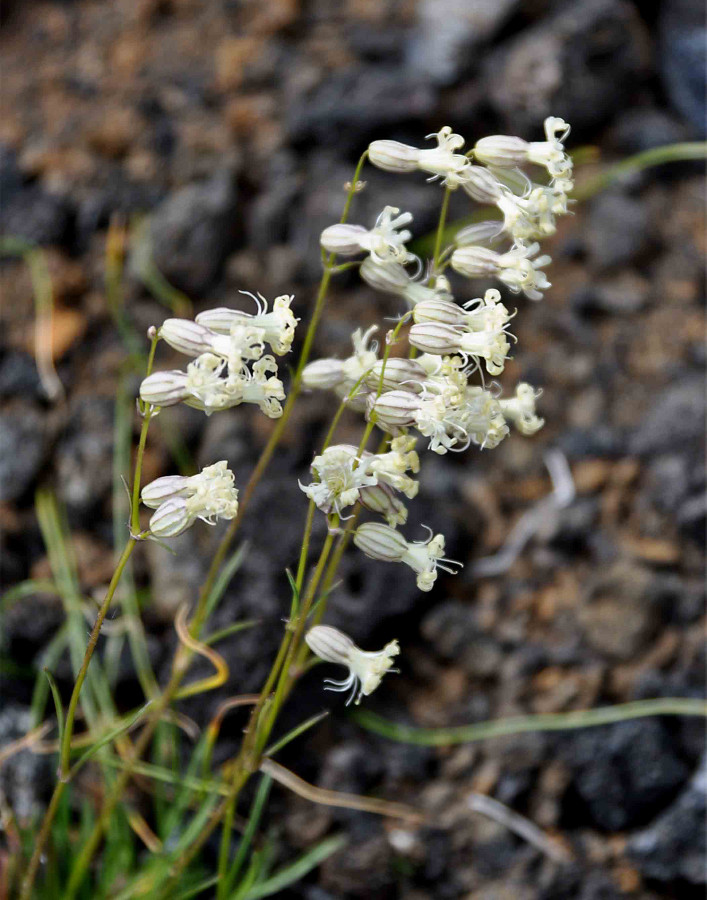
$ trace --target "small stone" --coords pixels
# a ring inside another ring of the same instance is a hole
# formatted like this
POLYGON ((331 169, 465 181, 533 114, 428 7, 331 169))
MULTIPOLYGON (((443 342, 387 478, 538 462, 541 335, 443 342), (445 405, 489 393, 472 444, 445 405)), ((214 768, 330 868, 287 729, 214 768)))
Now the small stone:
POLYGON ((31 185, 16 192, 4 203, 0 218, 0 231, 7 236, 22 238, 33 244, 42 245, 59 245, 67 242, 71 223, 72 212, 67 200, 60 196, 49 193, 37 185, 31 185))
POLYGON ((177 288, 192 296, 199 296, 211 287, 220 274, 226 255, 235 247, 236 219, 236 194, 231 173, 223 171, 204 183, 187 185, 167 197, 157 208, 151 218, 150 228, 153 261, 162 274, 177 288))
POLYGON ((24 403, 21 409, 16 407, 0 413, 0 502, 8 502, 18 500, 31 486, 40 472, 46 454, 48 437, 45 419, 38 410, 24 403))
POLYGON ((705 431, 705 397, 704 384, 702 378, 690 378, 678 383, 669 384, 655 399, 651 407, 642 419, 632 436, 630 443, 631 452, 636 455, 645 456, 666 452, 702 441, 705 431))
POLYGON ((64 434, 58 445, 55 456, 58 489, 61 499, 74 510, 87 512, 100 505, 111 489, 113 480, 112 467, 113 443, 113 399, 104 396, 85 394, 75 396, 64 434))
MULTIPOLYGON (((612 192, 602 194, 591 203, 586 233, 586 241, 590 263, 595 270, 605 270, 618 267, 636 261, 650 249, 652 236, 651 229, 651 219, 647 207, 641 202, 622 193, 612 192)), ((620 295, 615 291, 604 295, 604 302, 615 303, 620 295)))
POLYGON ((705 824, 707 820, 706 798, 707 794, 707 760, 702 765, 687 786, 671 806, 660 815, 645 829, 632 836, 628 845, 628 853, 645 877, 661 882, 685 882, 696 885, 704 885, 706 880, 705 849, 707 838, 705 824))

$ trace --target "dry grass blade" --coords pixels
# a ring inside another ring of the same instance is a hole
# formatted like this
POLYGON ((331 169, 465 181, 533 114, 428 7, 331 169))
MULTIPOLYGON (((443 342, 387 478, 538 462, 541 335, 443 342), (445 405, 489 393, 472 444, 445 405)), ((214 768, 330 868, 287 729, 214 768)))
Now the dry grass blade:
POLYGON ((215 651, 207 645, 194 639, 189 632, 186 618, 187 606, 183 605, 179 610, 175 618, 175 629, 182 643, 192 651, 208 659, 214 666, 216 673, 212 676, 198 681, 183 688, 175 695, 175 699, 181 699, 218 688, 226 682, 229 674, 229 669, 224 659, 215 651))
POLYGON ((566 848, 556 841, 546 835, 541 829, 528 819, 512 810, 497 800, 482 794, 473 793, 468 796, 468 805, 471 810, 484 815, 502 825, 535 847, 555 862, 564 863, 571 861, 572 857, 566 848))
POLYGON ((321 805, 359 810, 379 815, 404 819, 416 824, 421 824, 425 817, 422 812, 406 805, 357 795, 318 788, 306 782, 284 767, 271 759, 267 758, 260 763, 260 771, 268 775, 274 780, 306 799, 321 805))
MULTIPOLYGON (((22 737, 5 745, 0 751, 0 766, 15 754, 25 749, 31 749, 37 752, 41 752, 36 749, 46 734, 50 731, 53 726, 51 722, 46 722, 31 730, 22 737)), ((58 749, 58 742, 54 742, 53 753, 58 749)))

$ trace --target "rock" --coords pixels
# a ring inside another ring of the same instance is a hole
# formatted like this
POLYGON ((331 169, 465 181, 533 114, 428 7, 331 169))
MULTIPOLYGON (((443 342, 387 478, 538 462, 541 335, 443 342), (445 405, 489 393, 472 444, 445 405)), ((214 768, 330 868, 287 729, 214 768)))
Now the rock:
POLYGON ((2 639, 6 651, 9 651, 13 659, 21 659, 26 664, 30 662, 41 648, 55 635, 65 619, 64 607, 60 598, 52 594, 35 594, 24 598, 7 609, 4 615, 2 639))
POLYGON ((669 452, 677 448, 685 448, 689 443, 699 447, 705 433, 705 397, 704 384, 701 378, 690 377, 676 383, 670 383, 656 398, 652 407, 642 419, 630 439, 630 450, 633 454, 644 456, 669 452))
POLYGON ((491 104, 503 119, 504 130, 531 140, 536 140, 544 118, 549 115, 564 117, 580 132, 599 125, 623 106, 644 75, 648 58, 647 34, 634 5, 623 0, 573 0, 559 5, 557 13, 522 31, 488 56, 483 69, 486 92, 491 104))
POLYGON ((600 654, 616 659, 629 660, 644 647, 655 632, 659 620, 658 611, 650 593, 651 577, 650 571, 636 565, 620 562, 606 572, 601 572, 590 586, 586 600, 579 612, 579 621, 589 644, 600 654))
POLYGON ((703 493, 690 499, 680 508, 677 519, 681 532, 692 539, 703 549, 707 532, 707 493, 703 493))
POLYGON ((638 827, 648 822, 670 802, 689 776, 688 766, 677 753, 668 727, 662 719, 649 718, 619 723, 604 727, 583 730, 565 739, 560 753, 574 775, 563 802, 565 827, 574 827, 590 824, 609 833, 638 827))
POLYGON ((649 297, 650 285, 648 281, 629 271, 624 271, 616 276, 598 280, 581 288, 570 297, 572 308, 582 315, 589 313, 606 313, 620 315, 631 315, 645 308, 649 297))
POLYGON ((628 846, 628 854, 645 877, 661 882, 686 882, 693 885, 704 885, 706 880, 705 854, 707 810, 706 806, 707 788, 707 760, 702 765, 687 786, 671 806, 660 815, 646 828, 631 837, 628 846))
POLYGON ((502 650, 494 639, 480 630, 472 607, 460 601, 450 600, 435 607, 424 619, 421 626, 422 633, 440 656, 458 662, 470 676, 480 678, 490 677, 499 670, 502 659, 502 650))
POLYGON ((467 0, 463 5, 454 0, 424 0, 416 6, 417 23, 407 44, 406 60, 408 68, 418 75, 422 74, 435 85, 446 86, 453 84, 466 74, 479 56, 471 52, 478 44, 489 41, 520 4, 517 0, 467 0))
POLYGON ((23 238, 30 243, 40 245, 57 245, 67 243, 71 237, 72 209, 65 198, 49 193, 37 185, 30 185, 14 192, 4 204, 0 217, 0 231, 8 237, 23 238))
MULTIPOLYGON (((50 755, 40 755, 28 749, 24 749, 5 760, 0 768, 0 791, 22 828, 30 827, 36 816, 40 815, 47 795, 51 789, 54 778, 55 758, 50 755)), ((32 726, 32 717, 30 711, 15 705, 6 705, 0 713, 0 747, 25 736, 32 726)))
POLYGON ((151 601, 148 608, 149 614, 162 621, 169 622, 173 620, 180 607, 186 603, 191 609, 198 594, 205 572, 205 560, 199 540, 198 523, 197 525, 167 542, 171 552, 164 547, 151 541, 145 543, 148 564, 150 573, 151 601))
MULTIPOLYGON (((601 195, 591 202, 588 225, 586 231, 586 243, 590 264, 595 270, 602 271, 629 264, 638 259, 649 250, 652 242, 651 219, 648 208, 642 203, 622 193, 610 192, 601 195)), ((620 292, 613 291, 613 303, 620 302, 620 292)), ((638 309, 645 299, 638 293, 638 309)), ((630 303, 628 308, 621 311, 626 312, 633 311, 630 303)), ((608 293, 609 303, 612 303, 612 294, 608 293)), ((604 295, 606 300, 607 294, 605 290, 604 295)))
POLYGON ((114 415, 112 398, 99 395, 85 394, 75 396, 64 434, 57 447, 55 457, 58 491, 61 498, 73 512, 87 512, 98 507, 112 488, 112 468, 114 415))
POLYGON ((690 140, 690 132, 684 125, 669 113, 661 109, 650 107, 624 110, 611 133, 611 140, 617 152, 623 155, 631 155, 658 147, 690 140))
POLYGON ((373 138, 392 137, 392 132, 402 125, 424 119, 433 113, 436 99, 434 90, 425 79, 398 69, 376 65, 355 67, 331 74, 306 95, 294 101, 288 111, 287 126, 290 139, 298 143, 313 142, 321 146, 334 146, 340 151, 350 148, 360 153, 373 138))
POLYGON ((704 99, 706 89, 705 74, 707 67, 707 31, 705 27, 704 10, 690 0, 674 0, 662 7, 659 23, 659 65, 667 95, 674 107, 690 124, 696 134, 705 137, 704 99))
POLYGON ((48 438, 47 425, 45 418, 38 409, 23 403, 22 409, 16 407, 0 413, 0 502, 9 502, 17 500, 28 490, 38 476, 46 455, 48 438))
POLYGON ((150 224, 153 261, 162 274, 177 288, 192 296, 199 296, 211 287, 220 274, 226 255, 236 246, 236 193, 231 173, 222 171, 206 182, 187 185, 167 197, 153 213, 150 224))
POLYGON ((656 457, 650 460, 647 475, 647 489, 652 501, 660 511, 671 513, 679 508, 688 495, 690 488, 689 460, 685 454, 677 450, 656 457))

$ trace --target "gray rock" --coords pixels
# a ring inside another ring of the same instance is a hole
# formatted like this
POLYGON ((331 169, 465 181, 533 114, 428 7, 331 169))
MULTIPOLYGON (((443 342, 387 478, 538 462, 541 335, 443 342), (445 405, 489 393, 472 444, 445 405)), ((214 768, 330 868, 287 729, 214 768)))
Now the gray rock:
MULTIPOLYGON (((595 269, 601 271, 626 265, 637 260, 650 249, 652 240, 651 218, 647 207, 642 203, 621 193, 612 192, 603 194, 591 202, 588 225, 586 231, 586 245, 588 252, 590 265, 595 269)), ((639 309, 643 300, 639 292, 637 302, 639 309)), ((629 312, 634 311, 629 303, 629 309, 622 311, 629 312)), ((604 300, 608 296, 604 290, 604 300)))
POLYGON ((402 124, 425 118, 434 111, 436 97, 433 89, 426 80, 395 68, 378 66, 355 67, 331 74, 306 95, 293 102, 287 116, 287 126, 290 139, 297 142, 314 141, 320 145, 342 148, 356 148, 359 153, 373 136, 390 135, 391 131, 402 124))
POLYGON ((406 57, 408 68, 418 74, 423 74, 435 85, 446 86, 455 83, 466 73, 477 58, 471 52, 476 46, 491 39, 519 5, 519 0, 466 0, 465 4, 454 0, 423 0, 417 6, 417 23, 408 42, 406 57))
POLYGON ((97 507, 112 488, 112 464, 114 415, 112 398, 96 395, 84 394, 74 397, 68 422, 55 454, 55 462, 59 495, 71 510, 85 512, 97 507))
MULTIPOLYGON (((26 749, 15 753, 5 760, 0 768, 0 791, 21 825, 27 827, 34 818, 41 813, 45 798, 51 788, 53 778, 54 758, 50 755, 41 755, 26 749)), ((7 705, 0 713, 0 746, 24 737, 31 728, 32 722, 30 711, 15 705, 7 705)))
POLYGON ((169 196, 157 207, 151 219, 150 228, 153 260, 160 271, 174 286, 192 296, 197 296, 208 290, 218 277, 227 254, 236 245, 236 192, 231 173, 222 171, 206 182, 187 185, 169 196))
POLYGON ((629 155, 662 146, 689 140, 691 131, 669 113, 663 110, 651 107, 630 109, 623 112, 611 134, 612 143, 619 153, 629 155))
POLYGON ((620 109, 643 76, 648 60, 647 34, 634 5, 623 0, 573 0, 558 5, 558 12, 506 42, 486 60, 484 67, 486 91, 492 105, 503 118, 505 128, 530 140, 534 139, 547 115, 563 116, 579 131, 596 126, 620 109))
POLYGON ((70 236, 72 210, 67 200, 60 196, 49 193, 37 185, 31 185, 14 192, 4 204, 0 217, 0 231, 9 237, 23 238, 31 243, 39 245, 56 245, 66 243, 70 236))
POLYGON ((641 826, 666 807, 689 776, 688 766, 676 752, 675 743, 663 721, 659 719, 641 719, 578 732, 567 739, 561 750, 562 757, 573 773, 573 778, 563 802, 565 821, 574 825, 591 824, 605 831, 613 832, 641 826))
POLYGON ((10 502, 19 499, 35 481, 42 467, 46 454, 48 437, 45 417, 34 407, 23 404, 22 409, 14 408, 0 413, 0 502, 10 502))
POLYGON ((684 448, 688 444, 694 444, 699 448, 705 432, 705 387, 701 378, 689 378, 679 383, 669 385, 657 397, 651 410, 645 415, 632 436, 630 442, 630 452, 641 456, 669 452, 678 447, 684 448))
POLYGON ((706 90, 705 75, 707 68, 707 31, 705 24, 704 8, 691 0, 671 0, 671 2, 662 6, 659 24, 659 65, 668 96, 673 106, 691 125, 695 132, 701 136, 705 135, 704 99, 706 90))
POLYGON ((167 622, 172 620, 181 606, 187 604, 192 608, 197 596, 205 571, 205 558, 200 547, 199 536, 199 523, 182 534, 166 542, 172 552, 154 541, 145 542, 148 565, 150 574, 151 602, 148 608, 150 615, 167 622))
MULTIPOLYGON (((650 287, 649 282, 629 272, 623 271, 616 277, 607 277, 582 287, 571 296, 570 301, 573 308, 581 314, 592 313, 605 313, 619 315, 631 315, 643 309, 648 301, 650 287)), ((589 247, 593 248, 593 239, 599 252, 605 252, 604 247, 590 235, 588 239, 589 247)))
POLYGON ((35 361, 30 354, 20 351, 10 351, 3 356, 0 362, 0 399, 4 400, 14 396, 22 396, 25 401, 30 397, 41 398, 43 394, 35 361))
POLYGON ((628 843, 628 854, 645 877, 662 882, 675 882, 682 881, 697 885, 705 885, 707 868, 705 858, 707 810, 706 806, 707 790, 707 760, 702 765, 676 801, 646 828, 633 836, 628 843))
POLYGON ((470 676, 480 678, 489 677, 499 671, 502 659, 502 649, 495 640, 481 631, 476 623, 473 608, 461 601, 449 600, 435 607, 424 619, 421 626, 422 634, 440 656, 457 661, 470 676))

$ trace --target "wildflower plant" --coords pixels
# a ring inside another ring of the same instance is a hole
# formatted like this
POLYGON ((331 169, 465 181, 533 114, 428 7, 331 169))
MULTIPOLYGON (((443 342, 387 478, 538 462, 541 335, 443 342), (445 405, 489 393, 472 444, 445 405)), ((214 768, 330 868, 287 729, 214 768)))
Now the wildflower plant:
POLYGON ((502 374, 515 340, 510 302, 500 291, 537 301, 550 286, 544 273, 552 259, 540 253, 540 242, 555 231, 557 217, 568 213, 573 166, 564 146, 570 127, 552 116, 545 123, 546 141, 530 142, 509 135, 484 138, 467 150, 465 138, 443 126, 423 148, 376 139, 362 156, 349 187, 341 219, 321 232, 323 275, 290 384, 278 363, 291 352, 306 306, 290 294, 272 300, 245 292, 252 309, 222 307, 201 312, 193 319, 172 317, 151 329, 147 372, 140 383, 138 407, 143 419, 132 482, 128 538, 95 622, 65 715, 58 701, 60 757, 58 782, 23 876, 22 899, 30 899, 65 791, 83 762, 73 731, 76 717, 98 636, 134 548, 151 538, 165 544, 189 528, 228 522, 198 598, 174 620, 180 641, 166 685, 153 684, 141 709, 101 740, 119 753, 91 827, 82 830, 61 895, 68 900, 87 893, 92 866, 132 779, 156 774, 143 760, 177 700, 223 685, 228 669, 202 632, 235 566, 229 555, 250 502, 284 432, 296 400, 304 390, 331 392, 336 399, 331 429, 300 483, 304 508, 309 500, 299 560, 291 578, 292 598, 279 650, 259 695, 226 702, 252 706, 239 753, 216 771, 209 757, 227 706, 211 724, 190 770, 201 768, 205 778, 179 797, 183 815, 199 797, 204 802, 189 825, 173 816, 173 827, 154 845, 147 863, 119 896, 168 898, 210 835, 222 828, 217 874, 205 887, 215 886, 217 900, 232 896, 243 878, 243 844, 232 852, 233 823, 244 786, 257 772, 313 799, 415 820, 417 812, 397 804, 317 791, 271 758, 284 741, 269 745, 280 711, 304 672, 319 662, 347 667, 343 681, 324 681, 331 690, 348 691, 357 704, 381 686, 394 661, 406 659, 393 635, 382 650, 360 650, 346 634, 326 624, 327 602, 345 551, 410 569, 417 590, 430 591, 441 573, 453 575, 462 564, 445 557, 445 536, 433 533, 414 511, 426 450, 439 454, 496 448, 513 428, 528 436, 544 425, 535 407, 541 392, 526 383, 516 384, 506 396, 494 378, 502 374), (212 462, 194 476, 169 474, 142 485, 141 471, 151 421, 179 402, 211 414, 228 415, 240 404, 253 404, 275 424, 248 483, 223 460, 212 462), (349 223, 365 162, 398 177, 426 177, 441 201, 433 257, 421 261, 413 251, 412 214, 386 205, 374 223, 349 223), (390 298, 390 314, 399 316, 396 326, 385 334, 377 322, 356 322, 341 358, 309 359, 332 277, 355 267, 366 285, 390 298), (445 244, 449 195, 456 191, 494 210, 497 218, 463 229, 445 244), (361 436, 357 446, 336 442, 337 425, 344 408, 360 416, 361 436), (196 655, 207 657, 217 671, 213 677, 184 684, 196 655), (326 517, 327 531, 315 563, 309 566, 314 516, 326 517), (186 357, 181 369, 165 369, 156 363, 161 343, 186 357), (495 279, 500 289, 474 290, 474 278, 495 279), (462 286, 453 289, 449 274, 462 286))

